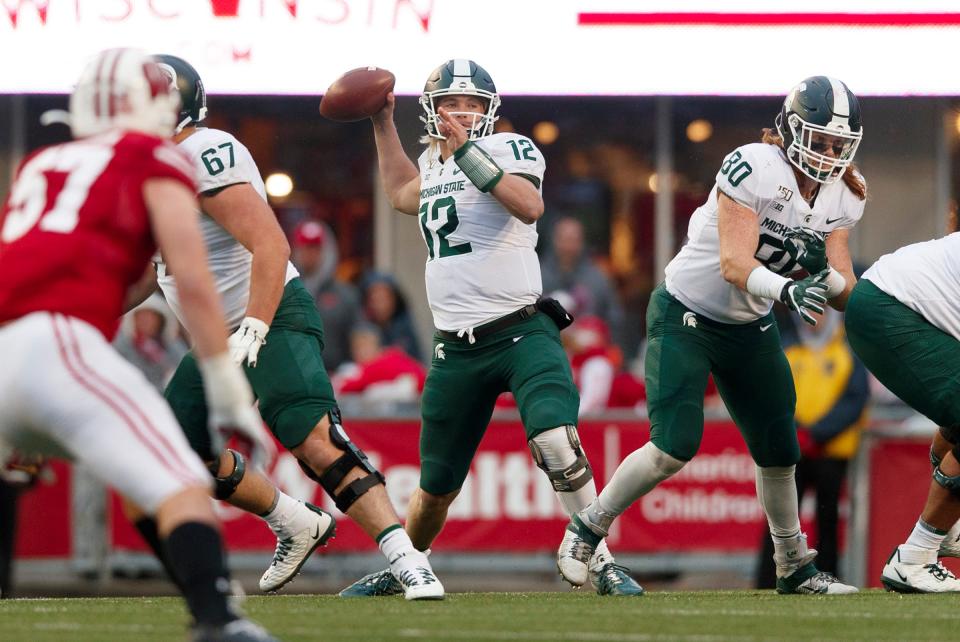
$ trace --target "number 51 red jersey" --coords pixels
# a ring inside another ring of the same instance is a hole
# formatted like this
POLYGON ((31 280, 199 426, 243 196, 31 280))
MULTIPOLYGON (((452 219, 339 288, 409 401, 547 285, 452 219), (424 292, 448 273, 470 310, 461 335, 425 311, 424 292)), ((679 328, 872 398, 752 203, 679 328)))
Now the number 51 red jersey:
POLYGON ((24 160, 0 215, 0 323, 40 311, 59 313, 89 322, 111 340, 116 332, 127 289, 141 277, 156 247, 143 194, 143 184, 152 177, 181 181, 194 194, 196 190, 191 162, 170 142, 148 134, 116 131, 38 150, 24 160))

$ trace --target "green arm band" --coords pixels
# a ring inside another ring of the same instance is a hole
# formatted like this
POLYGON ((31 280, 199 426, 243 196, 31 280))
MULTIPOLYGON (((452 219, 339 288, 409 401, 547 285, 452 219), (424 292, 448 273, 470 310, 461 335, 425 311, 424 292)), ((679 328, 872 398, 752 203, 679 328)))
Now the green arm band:
POLYGON ((489 154, 471 141, 468 141, 454 153, 454 161, 472 183, 482 192, 490 192, 505 174, 489 154))

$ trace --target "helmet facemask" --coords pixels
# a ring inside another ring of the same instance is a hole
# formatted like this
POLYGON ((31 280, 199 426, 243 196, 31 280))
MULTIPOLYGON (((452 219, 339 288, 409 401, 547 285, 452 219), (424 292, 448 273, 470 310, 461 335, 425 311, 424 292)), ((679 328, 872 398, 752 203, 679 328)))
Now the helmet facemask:
POLYGON ((852 132, 846 125, 835 126, 831 125, 823 126, 804 121, 796 114, 789 114, 786 125, 790 134, 785 136, 782 113, 777 119, 777 127, 785 141, 790 141, 785 150, 790 161, 808 177, 823 184, 829 184, 838 181, 852 162, 862 137, 863 131, 852 132))
POLYGON ((476 96, 486 104, 486 109, 484 113, 472 112, 449 112, 454 117, 464 115, 472 117, 472 123, 467 128, 468 140, 477 140, 493 133, 494 125, 498 117, 496 113, 500 105, 500 98, 498 94, 480 89, 447 88, 423 93, 419 100, 424 113, 420 118, 424 123, 427 134, 430 138, 441 140, 447 139, 439 131, 438 124, 437 103, 443 96, 459 95, 476 96))

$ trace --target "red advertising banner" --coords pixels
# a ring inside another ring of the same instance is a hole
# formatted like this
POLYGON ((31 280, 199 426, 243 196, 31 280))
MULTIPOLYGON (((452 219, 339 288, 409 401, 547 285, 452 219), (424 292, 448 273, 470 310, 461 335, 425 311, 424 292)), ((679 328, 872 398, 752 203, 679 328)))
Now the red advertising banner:
MULTIPOLYGON (((616 523, 609 540, 614 551, 652 553, 704 551, 745 552, 756 550, 763 531, 763 518, 755 493, 753 463, 735 426, 730 422, 709 422, 706 427, 698 456, 679 473, 642 498, 616 523)), ((435 550, 491 552, 552 551, 558 545, 567 519, 543 473, 533 464, 519 420, 493 420, 473 462, 470 474, 435 545, 435 550)), ((356 421, 347 424, 350 436, 386 475, 390 497, 403 520, 409 497, 418 485, 418 422, 411 420, 356 421)), ((20 511, 22 527, 17 550, 20 556, 65 555, 69 549, 68 468, 61 469, 57 486, 25 494, 20 511), (42 514, 46 536, 36 539, 32 534, 42 514), (52 530, 64 536, 50 539, 52 530)), ((584 421, 580 428, 581 439, 601 487, 627 455, 649 439, 649 425, 644 421, 584 421)), ((319 487, 304 476, 293 457, 286 452, 271 466, 270 475, 287 494, 314 502, 340 516, 337 535, 326 552, 374 550, 374 543, 349 518, 341 517, 319 487)), ((228 545, 234 551, 271 551, 276 540, 263 521, 223 503, 217 503, 228 545)), ((145 550, 137 532, 124 519, 115 495, 112 500, 111 544, 114 549, 145 550)))

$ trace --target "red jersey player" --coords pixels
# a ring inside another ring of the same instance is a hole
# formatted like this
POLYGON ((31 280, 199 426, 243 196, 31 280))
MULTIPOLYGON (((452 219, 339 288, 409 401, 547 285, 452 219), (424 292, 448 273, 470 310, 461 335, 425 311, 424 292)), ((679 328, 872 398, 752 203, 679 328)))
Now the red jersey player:
POLYGON ((229 355, 222 312, 206 264, 205 250, 197 223, 195 189, 190 162, 166 139, 172 134, 180 101, 152 59, 137 50, 115 49, 102 52, 85 68, 70 100, 69 122, 75 141, 38 150, 22 163, 0 215, 0 353, 5 359, 0 375, 0 458, 13 447, 24 452, 52 452, 76 459, 156 518, 194 621, 193 640, 269 641, 275 638, 233 612, 227 602, 228 577, 218 527, 209 498, 211 478, 186 441, 168 406, 141 374, 110 347, 127 289, 143 272, 157 245, 176 273, 187 318, 201 361, 212 427, 231 430, 256 440, 262 435, 247 382, 229 355))

